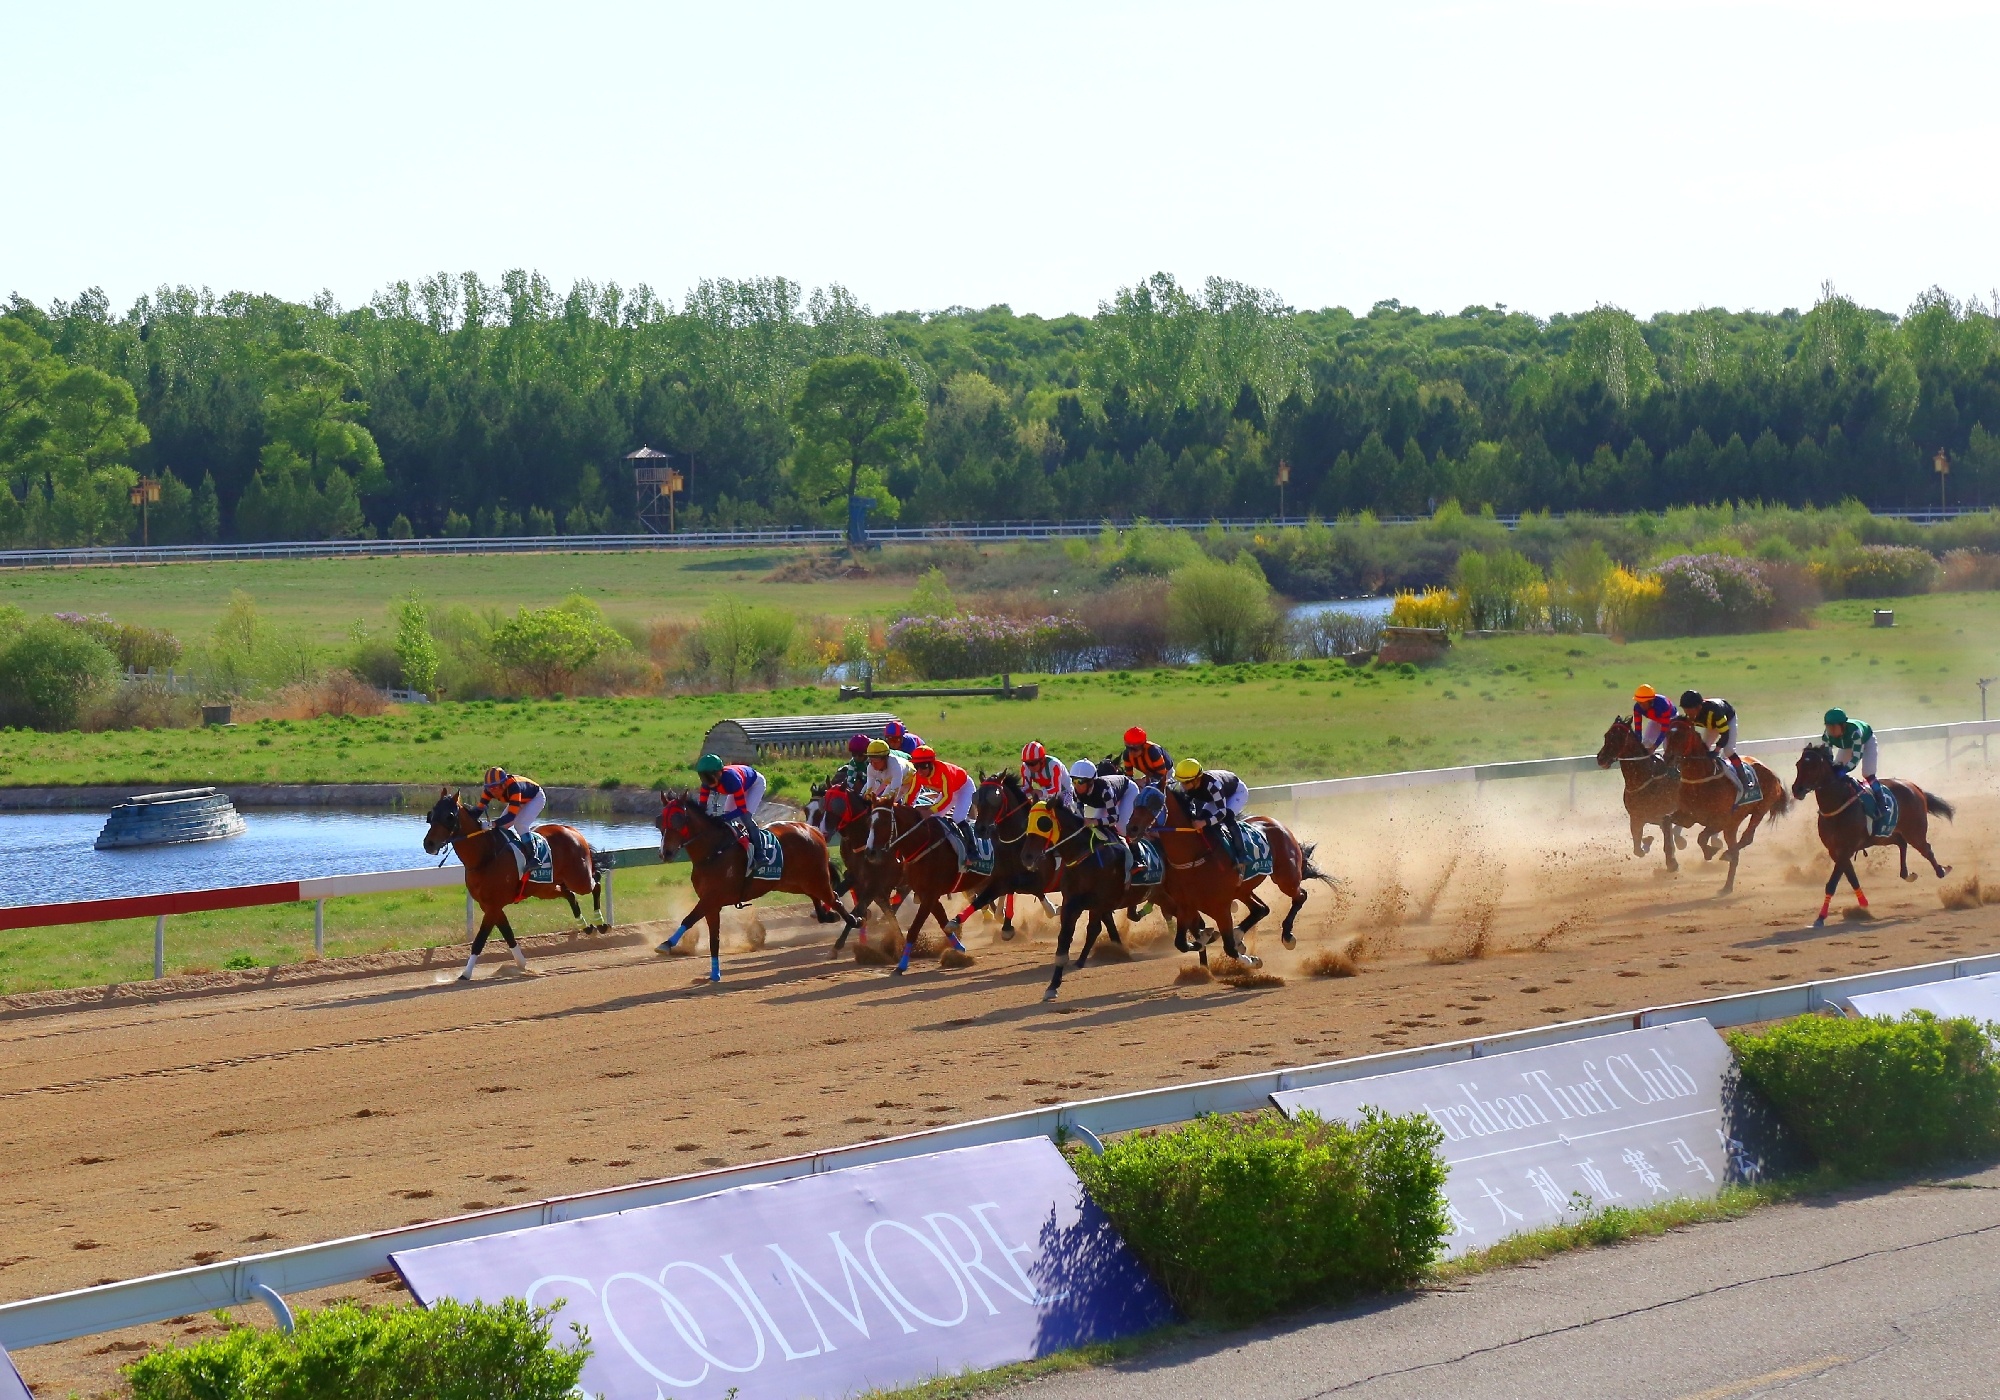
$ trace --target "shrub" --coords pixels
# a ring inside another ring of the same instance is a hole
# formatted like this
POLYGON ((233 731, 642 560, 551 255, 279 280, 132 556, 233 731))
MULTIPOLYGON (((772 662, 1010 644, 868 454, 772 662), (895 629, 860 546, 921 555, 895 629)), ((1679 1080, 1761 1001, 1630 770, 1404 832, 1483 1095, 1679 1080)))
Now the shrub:
POLYGON ((1422 628, 1461 628, 1464 623, 1465 609, 1462 597, 1449 588, 1428 588, 1422 594, 1406 591, 1397 593, 1389 616, 1389 625, 1422 628))
POLYGON ((32 621, 0 656, 0 713, 7 722, 49 730, 65 730, 75 727, 81 712, 89 702, 112 685, 119 669, 114 654, 83 629, 51 617, 32 621))
POLYGON ((889 627, 885 640, 890 659, 906 666, 920 679, 945 679, 981 676, 1012 671, 1060 672, 1078 669, 1094 647, 1090 631, 1075 618, 1053 616, 1025 619, 988 615, 906 617, 889 627))
POLYGON ((1171 631, 1176 640, 1197 652, 1201 659, 1218 665, 1261 659, 1273 651, 1283 622, 1273 607, 1271 589, 1251 555, 1244 552, 1233 565, 1204 560, 1184 566, 1171 576, 1167 600, 1171 631))
POLYGON ((1296 619, 1290 627, 1294 648, 1301 655, 1319 659, 1335 659, 1359 652, 1373 652, 1378 648, 1383 624, 1378 618, 1336 609, 1316 611, 1296 619))
POLYGON ((1086 594, 1077 605, 1076 615, 1103 651, 1102 664, 1115 668, 1149 668, 1158 666, 1173 658, 1174 648, 1166 610, 1160 606, 1158 584, 1152 580, 1128 579, 1100 592, 1086 594))
POLYGON ((1736 1033, 1729 1037, 1744 1079, 1764 1094, 1781 1118, 1821 1163, 1858 1175, 1900 1170, 1993 1150, 2000 1142, 2000 1059, 1985 1031, 1971 1020, 1941 1020, 1919 1010, 1901 1019, 1803 1016, 1759 1034, 1736 1033))
POLYGON ((1940 588, 1949 591, 1971 591, 2000 589, 2000 555, 1969 549, 1954 549, 1943 555, 1940 588))
POLYGON ((1313 1116, 1206 1117, 1174 1130, 1138 1134, 1108 1146, 1102 1158, 1078 1154, 1072 1160, 1089 1193, 1188 1316, 1241 1322, 1309 1301, 1406 1286, 1434 1261, 1448 1228, 1441 1191, 1447 1170, 1438 1150, 1442 1131, 1425 1116, 1392 1117, 1369 1109, 1358 1124, 1322 1121, 1313 1116))
POLYGON ((683 653, 693 674, 733 693, 756 679, 767 685, 776 685, 792 643, 796 622, 792 615, 776 608, 741 603, 733 598, 724 598, 710 607, 687 642, 683 653))
POLYGON ((1925 549, 1911 546, 1874 544, 1839 552, 1831 559, 1815 565, 1814 572, 1822 589, 1830 596, 1863 597, 1904 596, 1930 592, 1943 574, 1937 560, 1925 549))
POLYGON ((549 695, 565 692, 576 673, 604 652, 626 647, 626 640, 604 620, 595 603, 580 595, 575 595, 552 609, 521 609, 515 617, 494 628, 487 643, 494 660, 521 678, 536 694, 549 695))
POLYGON ((393 605, 396 624, 394 651, 402 687, 427 695, 435 693, 440 663, 438 650, 430 629, 430 615, 427 606, 412 594, 393 605))
POLYGON ((200 722, 200 702, 195 696, 169 689, 164 683, 151 682, 143 677, 133 683, 122 684, 97 699, 82 715, 81 728, 90 731, 120 731, 136 729, 193 728, 200 722))
POLYGON ((1541 627, 1548 607, 1548 588, 1540 569, 1523 555, 1511 549, 1499 549, 1487 554, 1469 549, 1460 555, 1457 567, 1457 591, 1464 604, 1464 626, 1476 630, 1520 630, 1541 627))
POLYGON ((1755 563, 1733 556, 1713 553, 1677 556, 1661 564, 1655 572, 1662 586, 1659 621, 1669 635, 1692 635, 1763 630, 1771 624, 1776 598, 1755 563))
POLYGON ((153 1352, 125 1369, 133 1400, 435 1400, 562 1400, 573 1392, 591 1351, 584 1336, 570 1347, 551 1343, 551 1309, 533 1310, 520 1300, 465 1304, 446 1299, 430 1307, 366 1309, 348 1303, 299 1314, 291 1335, 244 1326, 188 1345, 153 1352))
POLYGON ((1622 641, 1655 635, 1661 624, 1661 613, 1664 602, 1664 582, 1657 576, 1638 576, 1620 566, 1605 580, 1600 605, 1600 624, 1604 631, 1622 641))
POLYGON ((183 649, 180 640, 170 631, 117 621, 108 615, 61 612, 52 615, 58 620, 77 627, 95 639, 115 656, 122 668, 135 671, 168 670, 180 661, 183 649))

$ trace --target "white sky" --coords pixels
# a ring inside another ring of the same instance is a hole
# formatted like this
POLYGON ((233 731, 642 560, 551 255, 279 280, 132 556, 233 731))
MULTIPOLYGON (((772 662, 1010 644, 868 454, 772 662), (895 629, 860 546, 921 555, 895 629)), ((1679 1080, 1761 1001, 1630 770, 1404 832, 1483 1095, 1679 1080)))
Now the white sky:
POLYGON ((1294 305, 1365 307, 1386 296, 1435 310, 1496 301, 1542 314, 1612 301, 1635 311, 1809 305, 1822 281, 1896 312, 1934 282, 1963 297, 2000 284, 1993 68, 2000 59, 2000 6, 1959 3, 1456 3, 968 4, 320 3, 27 4, 0 5, 0 287, 44 302, 98 284, 118 307, 168 281, 357 303, 388 282, 438 270, 538 268, 563 288, 575 277, 649 284, 676 299, 699 277, 784 274, 810 285, 840 280, 878 311, 1006 302, 1025 312, 1089 311, 1121 285, 1163 268, 1191 283, 1216 273, 1274 288, 1294 305))

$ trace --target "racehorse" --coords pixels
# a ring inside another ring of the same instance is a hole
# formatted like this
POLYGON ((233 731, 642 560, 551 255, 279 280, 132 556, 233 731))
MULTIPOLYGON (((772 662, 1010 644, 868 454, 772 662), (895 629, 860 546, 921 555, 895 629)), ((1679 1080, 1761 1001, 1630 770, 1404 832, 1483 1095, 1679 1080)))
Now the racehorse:
POLYGON ((1615 717, 1595 758, 1601 770, 1619 763, 1624 782, 1623 802, 1628 813, 1635 855, 1642 857, 1649 852, 1653 839, 1643 831, 1648 824, 1660 826, 1663 837, 1662 846, 1668 871, 1678 871, 1676 848, 1686 844, 1679 832, 1680 779, 1678 772, 1647 749, 1628 715, 1615 717))
MULTIPOLYGON (((866 859, 866 820, 869 808, 849 789, 838 784, 816 785, 807 808, 808 821, 830 841, 838 843, 847 890, 853 897, 853 912, 858 923, 857 944, 867 942, 866 916, 870 905, 876 905, 891 922, 896 914, 890 898, 895 891, 894 867, 866 859)), ((836 956, 845 943, 849 930, 845 926, 832 948, 836 956)))
MULTIPOLYGON (((1185 951, 1198 951, 1206 965, 1206 939, 1201 927, 1201 915, 1209 916, 1224 933, 1225 950, 1255 966, 1259 962, 1232 949, 1233 934, 1247 933, 1270 912, 1270 907, 1254 892, 1265 876, 1243 879, 1234 861, 1210 841, 1214 828, 1196 829, 1181 792, 1174 784, 1163 788, 1167 801, 1167 823, 1157 834, 1168 864, 1164 890, 1177 920, 1176 944, 1185 951), (1248 919, 1234 927, 1232 904, 1240 899, 1251 910, 1248 919)), ((1275 818, 1246 815, 1241 823, 1257 827, 1269 844, 1272 857, 1271 881, 1291 900, 1281 928, 1281 941, 1287 949, 1295 947, 1294 925, 1308 897, 1303 881, 1319 880, 1333 888, 1335 878, 1318 869, 1312 860, 1318 843, 1301 843, 1275 818)))
POLYGON ((950 920, 951 932, 962 933, 965 920, 998 900, 1005 900, 1001 937, 1005 940, 1014 938, 1013 901, 1015 894, 1031 894, 1051 917, 1057 916, 1046 895, 1054 884, 1053 874, 1040 867, 1030 870, 1024 862, 1022 844, 1034 802, 1015 773, 1006 771, 981 777, 971 805, 975 833, 993 843, 993 873, 964 909, 950 920))
POLYGON ((749 859, 731 825, 707 814, 697 793, 661 791, 662 810, 656 822, 661 834, 661 855, 666 861, 685 850, 691 862, 691 882, 698 900, 673 933, 655 951, 671 952, 696 920, 706 919, 711 960, 710 982, 720 982, 719 927, 723 907, 743 904, 777 891, 807 895, 818 911, 833 910, 844 923, 842 938, 857 925, 832 891, 826 843, 823 834, 804 822, 777 822, 767 828, 780 842, 785 866, 778 880, 749 879, 749 859))
POLYGON ((1757 802, 1738 805, 1736 784, 1725 770, 1726 759, 1708 749, 1692 723, 1684 716, 1673 719, 1662 747, 1671 766, 1677 767, 1681 775, 1679 809, 1691 823, 1702 827, 1698 842, 1705 859, 1713 859, 1718 851, 1712 840, 1719 832, 1730 870, 1720 895, 1732 893, 1741 850, 1751 846, 1758 828, 1767 816, 1774 819, 1787 813, 1792 799, 1774 772, 1752 758, 1747 765, 1755 774, 1762 794, 1757 802))
POLYGON ((1080 915, 1089 914, 1084 944, 1075 964, 1079 970, 1084 966, 1100 933, 1108 931, 1113 943, 1122 943, 1114 913, 1151 896, 1158 886, 1130 886, 1127 860, 1120 848, 1124 843, 1110 835, 1092 851, 1082 816, 1065 804, 1041 801, 1031 807, 1020 844, 1022 864, 1045 881, 1052 875, 1058 879, 1062 902, 1057 946, 1051 980, 1043 999, 1052 1001, 1057 996, 1080 915))
MULTIPOLYGON (((944 896, 986 881, 986 876, 961 876, 959 857, 942 821, 924 809, 904 804, 880 803, 869 814, 865 857, 886 871, 900 866, 902 880, 919 908, 905 936, 902 952, 892 975, 906 973, 919 932, 926 920, 934 917, 953 949, 963 953, 965 949, 943 907, 944 896)), ((884 876, 895 884, 894 876, 884 876)))
POLYGON ((1918 878, 1908 868, 1908 851, 1913 845, 1928 862, 1939 879, 1946 877, 1951 868, 1939 864, 1928 841, 1928 815, 1934 812, 1950 820, 1956 815, 1952 803, 1906 780, 1886 779, 1880 784, 1895 795, 1898 805, 1897 820, 1891 835, 1876 838, 1861 803, 1861 785, 1837 767, 1824 743, 1809 743, 1801 753, 1791 793, 1802 800, 1809 791, 1816 796, 1818 810, 1817 833, 1834 866, 1825 888, 1825 897, 1813 927, 1824 927, 1832 897, 1844 874, 1854 890, 1859 908, 1869 908, 1852 860, 1856 853, 1868 847, 1893 844, 1899 849, 1899 876, 1907 882, 1918 878))
POLYGON ((436 855, 449 844, 464 868, 467 893, 482 911, 482 920, 471 946, 467 965, 459 980, 468 981, 494 927, 499 929, 517 964, 525 971, 528 966, 504 911, 508 905, 529 898, 565 898, 579 921, 582 917, 576 894, 589 892, 599 923, 584 925, 584 931, 600 931, 608 927, 601 920, 601 898, 592 849, 581 833, 568 826, 549 822, 534 829, 550 843, 553 883, 527 882, 515 858, 513 843, 496 829, 484 826, 477 810, 464 804, 456 791, 445 785, 427 817, 428 826, 422 845, 427 855, 436 855))

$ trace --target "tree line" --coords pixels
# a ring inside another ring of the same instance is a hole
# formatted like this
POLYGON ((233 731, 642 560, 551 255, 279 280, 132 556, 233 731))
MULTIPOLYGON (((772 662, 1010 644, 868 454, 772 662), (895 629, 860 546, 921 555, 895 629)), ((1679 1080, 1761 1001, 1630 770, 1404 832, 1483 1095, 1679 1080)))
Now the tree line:
POLYGON ((0 317, 0 541, 12 546, 123 542, 141 531, 127 492, 141 474, 162 483, 146 524, 154 541, 595 532, 637 528, 627 453, 643 444, 671 453, 687 479, 678 519, 695 527, 841 521, 850 495, 871 497, 877 520, 1426 513, 1452 499, 1471 509, 1629 512, 1729 500, 1915 507, 1939 500, 1938 453, 1953 505, 2000 500, 2000 322, 1993 307, 1931 290, 1900 316, 1861 307, 1830 288, 1806 311, 1665 313, 1643 322, 1613 306, 1541 319, 1497 305, 1436 314, 1385 300, 1365 312, 1293 309, 1271 292, 1216 278, 1192 289, 1161 273, 1120 289, 1090 316, 1034 317, 1002 307, 876 314, 838 286, 811 292, 783 278, 702 281, 676 304, 649 289, 581 282, 561 294, 541 276, 516 270, 491 283, 472 273, 395 284, 359 307, 165 287, 118 314, 99 290, 41 307, 15 295, 0 317))

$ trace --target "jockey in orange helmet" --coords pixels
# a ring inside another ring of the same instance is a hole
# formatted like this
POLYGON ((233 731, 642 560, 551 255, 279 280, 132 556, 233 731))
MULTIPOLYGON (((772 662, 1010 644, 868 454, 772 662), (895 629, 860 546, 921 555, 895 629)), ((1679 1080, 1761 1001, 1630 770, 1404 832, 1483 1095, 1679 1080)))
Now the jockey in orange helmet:
POLYGON ((531 779, 509 773, 503 768, 494 765, 487 770, 483 787, 481 807, 493 802, 503 802, 507 809, 506 814, 495 821, 493 828, 515 844, 525 860, 530 858, 527 837, 547 803, 546 791, 531 779))
POLYGON ((1657 750, 1663 742, 1668 730, 1678 713, 1672 701, 1659 694, 1649 685, 1641 684, 1634 692, 1633 727, 1641 741, 1649 750, 1657 750))

